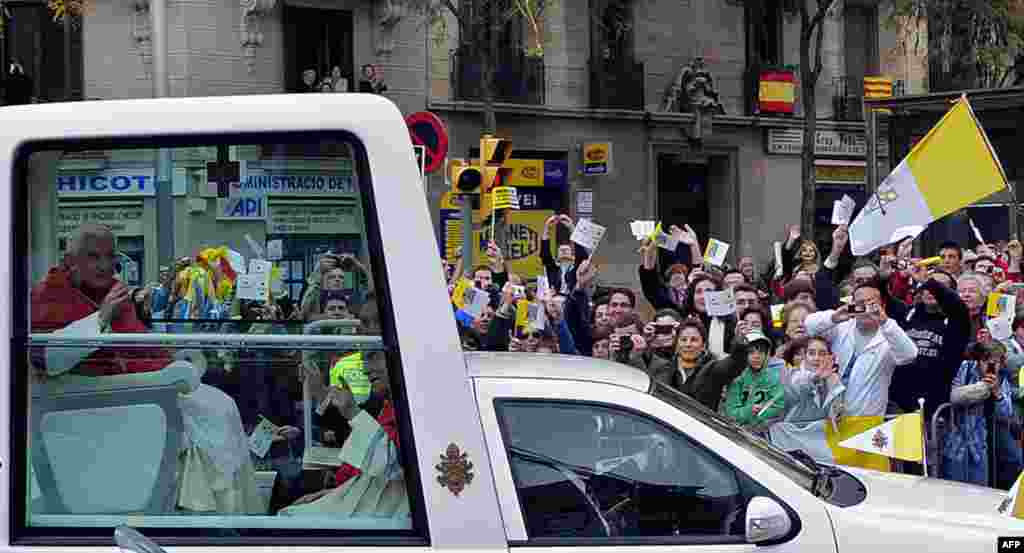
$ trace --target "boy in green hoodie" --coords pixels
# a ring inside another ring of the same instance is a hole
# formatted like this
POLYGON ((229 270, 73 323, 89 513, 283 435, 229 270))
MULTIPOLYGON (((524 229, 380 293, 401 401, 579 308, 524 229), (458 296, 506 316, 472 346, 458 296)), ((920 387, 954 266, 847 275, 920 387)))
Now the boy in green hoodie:
POLYGON ((754 430, 782 415, 784 411, 784 389, 779 379, 779 370, 784 362, 770 357, 770 352, 774 350, 772 341, 760 331, 755 330, 745 336, 748 344, 747 367, 743 373, 732 382, 728 388, 726 400, 726 415, 740 425, 754 430))

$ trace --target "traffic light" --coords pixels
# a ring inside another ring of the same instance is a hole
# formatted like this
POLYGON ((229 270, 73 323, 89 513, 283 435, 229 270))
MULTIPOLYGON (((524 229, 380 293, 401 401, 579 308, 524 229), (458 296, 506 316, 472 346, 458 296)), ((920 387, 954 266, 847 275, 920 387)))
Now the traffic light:
POLYGON ((509 139, 496 138, 491 135, 482 135, 480 142, 480 156, 483 173, 483 180, 481 193, 485 194, 495 187, 503 186, 510 170, 504 167, 505 162, 511 158, 512 148, 512 143, 509 139))
POLYGON ((491 135, 483 135, 480 141, 480 149, 482 164, 490 166, 502 166, 511 156, 512 148, 512 144, 510 140, 500 138, 496 138, 491 135))
POLYGON ((451 179, 452 187, 452 193, 457 194, 482 194, 481 186, 483 182, 483 175, 479 166, 470 165, 467 165, 454 168, 451 179))
POLYGON ((451 193, 459 195, 485 195, 493 188, 504 184, 510 169, 502 167, 511 156, 512 146, 511 140, 496 138, 491 135, 482 135, 480 142, 480 159, 474 164, 451 166, 451 193))

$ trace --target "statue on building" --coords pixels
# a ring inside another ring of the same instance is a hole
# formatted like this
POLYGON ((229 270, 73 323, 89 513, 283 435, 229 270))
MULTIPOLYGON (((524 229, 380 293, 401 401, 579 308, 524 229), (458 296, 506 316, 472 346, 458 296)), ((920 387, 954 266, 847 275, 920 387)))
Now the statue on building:
POLYGON ((696 57, 692 63, 682 67, 675 79, 671 81, 665 92, 662 108, 662 112, 696 113, 718 115, 724 115, 725 111, 719 99, 718 93, 715 89, 713 77, 706 67, 702 57, 696 57))

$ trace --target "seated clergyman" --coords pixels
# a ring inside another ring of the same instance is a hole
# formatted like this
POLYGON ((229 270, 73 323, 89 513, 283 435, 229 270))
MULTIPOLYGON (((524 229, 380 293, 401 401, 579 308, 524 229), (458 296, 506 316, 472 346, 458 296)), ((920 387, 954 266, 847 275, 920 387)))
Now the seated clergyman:
POLYGON ((304 496, 288 507, 280 511, 278 515, 289 516, 329 513, 345 516, 359 515, 400 518, 409 516, 409 506, 404 475, 398 452, 398 432, 394 409, 390 399, 390 376, 383 352, 368 352, 365 357, 365 369, 372 388, 370 402, 383 399, 383 408, 375 418, 357 405, 351 392, 345 385, 330 388, 327 399, 349 422, 353 430, 346 439, 339 457, 342 464, 336 475, 337 486, 304 496))
MULTIPOLYGON (((136 314, 129 288, 115 278, 115 239, 109 227, 87 223, 78 230, 62 263, 51 269, 43 281, 34 287, 31 297, 31 332, 60 334, 70 337, 86 338, 104 333, 143 333, 148 331, 136 314)), ((259 505, 252 463, 237 406, 232 398, 215 388, 200 383, 197 374, 192 392, 178 395, 185 425, 185 439, 180 449, 177 508, 190 512, 252 513, 259 505)), ((167 350, 156 348, 80 347, 52 347, 34 353, 33 361, 43 378, 54 378, 66 373, 94 376, 155 372, 171 366, 191 363, 175 359, 167 350)))

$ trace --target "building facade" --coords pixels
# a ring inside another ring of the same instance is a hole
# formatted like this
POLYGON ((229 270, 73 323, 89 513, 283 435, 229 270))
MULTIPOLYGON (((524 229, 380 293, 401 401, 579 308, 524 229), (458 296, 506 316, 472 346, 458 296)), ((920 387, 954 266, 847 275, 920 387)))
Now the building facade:
MULTIPOLYGON (((512 140, 522 170, 510 182, 523 188, 526 204, 509 236, 511 256, 528 272, 534 264, 544 214, 559 212, 588 217, 610 228, 599 253, 606 283, 635 286, 636 243, 627 226, 630 220, 654 219, 695 228, 702 240, 712 237, 730 244, 735 255, 770 256, 772 241, 783 238, 786 224, 799 221, 802 126, 799 85, 799 18, 778 2, 762 2, 759 11, 740 1, 564 1, 552 3, 536 26, 517 20, 503 24, 496 75, 498 135, 512 140), (711 109, 704 111, 688 106, 686 93, 673 94, 673 83, 685 85, 697 74, 711 109), (611 156, 603 170, 591 170, 583 155, 597 144, 606 146, 611 156), (773 91, 775 103, 758 101, 761 89, 773 91)), ((449 158, 473 159, 481 130, 480 69, 472 44, 459 37, 453 16, 430 22, 403 0, 172 0, 168 2, 168 65, 171 97, 367 90, 364 67, 376 66, 387 95, 406 114, 427 110, 441 116, 450 134, 449 158)), ((10 3, 3 44, 7 61, 18 59, 33 79, 33 94, 41 100, 142 98, 152 96, 152 43, 147 0, 117 3, 93 0, 77 26, 51 22, 43 3, 10 3), (56 71, 46 60, 71 60, 71 70, 56 71), (43 35, 25 30, 53 26, 43 35)), ((826 19, 822 74, 817 85, 819 216, 826 230, 833 201, 846 193, 863 202, 864 140, 860 100, 864 76, 887 75, 898 81, 898 94, 920 91, 923 72, 905 51, 900 53, 884 7, 861 0, 840 1, 826 19)), ((342 246, 320 243, 315 224, 282 222, 286 215, 299 220, 304 209, 341 209, 345 206, 319 206, 315 189, 267 194, 263 211, 238 220, 235 239, 281 237, 307 271, 316 251, 342 246)), ((178 229, 175 256, 191 254, 187 232, 202 232, 203 221, 226 217, 224 207, 205 185, 207 164, 218 159, 215 152, 197 152, 195 158, 172 161, 177 220, 191 224, 178 229)), ((111 183, 155 175, 145 160, 69 160, 53 187, 66 214, 52 214, 64 229, 84 202, 111 202, 111 190, 66 194, 71 183, 111 183)), ((121 250, 151 250, 153 226, 131 222, 152 217, 147 196, 122 196, 105 208, 125 221, 127 236, 121 250)), ((445 195, 449 186, 444 170, 426 176, 426 188, 443 252, 456 208, 445 195)), ((283 176, 316 181, 345 178, 345 168, 304 167, 298 162, 283 176)), ((249 162, 246 175, 262 175, 280 169, 260 167, 259 155, 228 152, 228 159, 249 162)), ((165 252, 140 260, 141 279, 149 280, 169 257, 165 252)), ((465 10, 472 2, 454 2, 465 10)))

